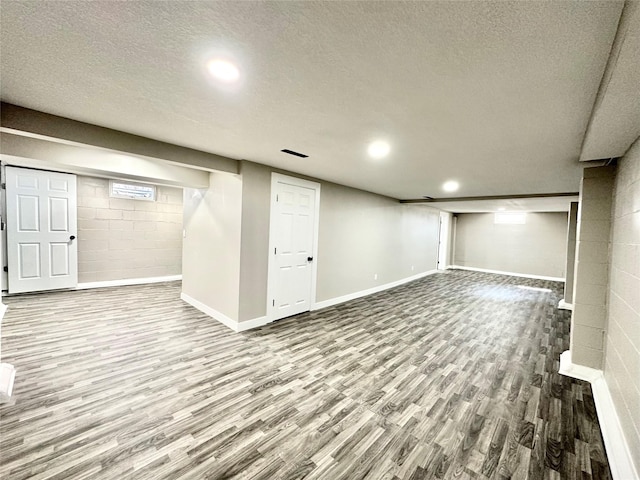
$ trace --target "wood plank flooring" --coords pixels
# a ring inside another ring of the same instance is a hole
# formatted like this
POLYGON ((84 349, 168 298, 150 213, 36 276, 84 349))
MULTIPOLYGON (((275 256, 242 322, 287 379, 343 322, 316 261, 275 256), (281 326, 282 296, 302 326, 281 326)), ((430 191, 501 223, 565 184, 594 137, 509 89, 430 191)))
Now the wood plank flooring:
POLYGON ((589 384, 558 375, 559 353, 568 348, 570 315, 556 309, 562 284, 471 272, 448 271, 384 292, 330 308, 293 317, 251 332, 236 334, 179 300, 180 283, 41 294, 6 298, 9 308, 2 327, 2 359, 18 367, 13 402, 0 406, 0 479, 363 479, 483 478, 502 479, 608 479, 610 474, 589 384))

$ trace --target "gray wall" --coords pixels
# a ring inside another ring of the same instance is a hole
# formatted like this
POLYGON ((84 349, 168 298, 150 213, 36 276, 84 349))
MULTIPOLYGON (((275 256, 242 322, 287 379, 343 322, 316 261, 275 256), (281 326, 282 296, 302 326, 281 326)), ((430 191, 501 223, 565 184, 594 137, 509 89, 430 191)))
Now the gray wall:
POLYGON ((269 242, 271 187, 271 169, 265 166, 242 160, 240 168, 243 182, 242 195, 242 230, 240 268, 240 292, 239 317, 240 321, 248 320, 266 315, 269 242))
POLYGON ((317 301, 327 300, 389 283, 437 268, 439 211, 423 205, 401 204, 396 200, 330 183, 323 183, 321 197, 318 266, 317 301))
POLYGON ((456 230, 456 243, 453 263, 457 265, 516 273, 557 277, 565 277, 567 231, 568 217, 567 213, 528 213, 525 225, 512 225, 494 224, 494 213, 472 213, 468 214, 458 214, 456 230))
MULTIPOLYGON (((617 174, 614 187, 608 300, 608 320, 604 364, 604 374, 631 453, 640 451, 640 198, 640 141, 637 140, 624 157, 619 161, 617 174)), ((640 472, 640 455, 632 455, 635 461, 636 470, 640 472)))
POLYGON ((396 200, 347 187, 274 169, 243 160, 241 167, 242 183, 242 236, 241 243, 239 320, 243 321, 266 315, 271 175, 272 171, 321 182, 318 258, 317 263, 318 272, 316 301, 322 301, 372 288, 436 268, 439 212, 423 205, 403 205, 396 200))
POLYGON ((184 193, 184 223, 185 237, 183 241, 183 276, 182 289, 183 293, 234 320, 238 320, 238 310, 240 267, 242 180, 238 175, 222 173, 210 173, 210 188, 200 190, 185 188, 184 193))
POLYGON ((566 266, 565 270, 566 276, 564 291, 564 301, 568 304, 573 304, 574 277, 575 269, 575 264, 577 237, 578 207, 578 202, 571 202, 570 207, 568 223, 566 266))
POLYGON ((181 274, 182 238, 182 191, 178 188, 157 186, 157 201, 153 202, 109 197, 109 179, 78 176, 78 279, 79 283, 174 275, 181 274))

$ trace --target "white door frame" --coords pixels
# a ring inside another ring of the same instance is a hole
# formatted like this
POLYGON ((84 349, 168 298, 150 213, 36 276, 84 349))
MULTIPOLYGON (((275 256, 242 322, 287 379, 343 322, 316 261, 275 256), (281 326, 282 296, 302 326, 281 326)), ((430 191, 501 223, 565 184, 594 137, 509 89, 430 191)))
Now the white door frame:
POLYGON ((451 213, 441 211, 439 215, 439 225, 438 248, 437 270, 445 270, 449 266, 450 250, 451 213))
POLYGON ((277 271, 274 252, 275 248, 275 217, 277 185, 279 182, 301 187, 312 189, 315 191, 315 198, 313 236, 313 253, 311 286, 310 299, 310 310, 316 302, 318 247, 319 221, 320 191, 321 187, 320 183, 310 181, 273 172, 272 171, 271 182, 270 221, 269 238, 268 263, 267 306, 267 318, 269 322, 277 320, 276 315, 276 310, 273 304, 273 294, 275 290, 275 285, 276 279, 275 275, 277 271))

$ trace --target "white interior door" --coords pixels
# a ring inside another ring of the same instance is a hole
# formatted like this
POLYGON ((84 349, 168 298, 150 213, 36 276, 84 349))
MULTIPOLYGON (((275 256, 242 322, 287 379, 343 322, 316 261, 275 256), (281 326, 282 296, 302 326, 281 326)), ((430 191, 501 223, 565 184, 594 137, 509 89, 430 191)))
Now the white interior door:
POLYGON ((26 292, 77 287, 77 240, 76 175, 66 174, 12 167, 6 167, 6 174, 8 290, 12 293, 26 292))
POLYGON ((319 185, 290 177, 274 174, 272 185, 272 202, 271 211, 269 279, 269 301, 268 308, 270 319, 275 320, 310 310, 312 299, 315 295, 315 261, 317 238, 317 197, 319 193, 319 185))

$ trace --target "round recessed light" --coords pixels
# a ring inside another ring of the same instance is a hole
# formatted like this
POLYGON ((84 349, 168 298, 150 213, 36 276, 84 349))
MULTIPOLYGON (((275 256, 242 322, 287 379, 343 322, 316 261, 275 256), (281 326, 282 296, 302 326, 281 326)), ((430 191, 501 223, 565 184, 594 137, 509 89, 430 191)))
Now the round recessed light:
POLYGON ((239 79, 240 73, 237 67, 233 64, 225 60, 219 59, 213 59, 208 64, 208 69, 211 75, 218 80, 226 83, 230 83, 239 79))
POLYGON ((387 142, 383 141, 375 141, 370 143, 367 150, 369 155, 373 158, 378 159, 382 158, 388 155, 390 151, 390 146, 387 142))
POLYGON ((455 181, 448 181, 443 184, 442 189, 446 192, 453 192, 457 191, 459 187, 459 183, 455 181))

